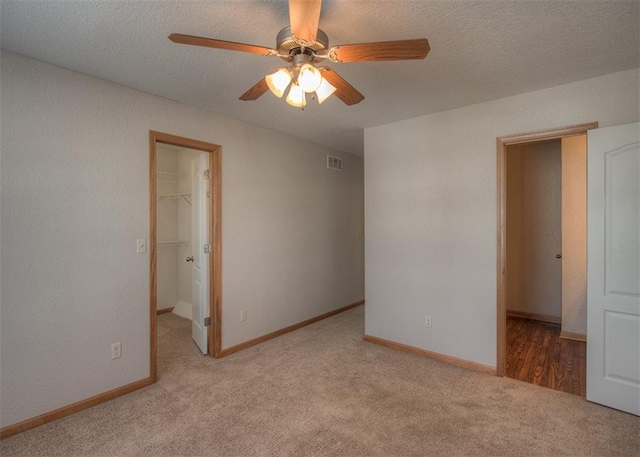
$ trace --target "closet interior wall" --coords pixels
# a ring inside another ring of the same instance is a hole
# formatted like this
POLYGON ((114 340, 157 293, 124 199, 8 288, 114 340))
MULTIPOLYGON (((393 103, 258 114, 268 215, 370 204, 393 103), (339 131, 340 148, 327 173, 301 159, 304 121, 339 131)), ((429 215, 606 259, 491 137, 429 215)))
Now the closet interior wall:
POLYGON ((191 304, 191 264, 186 260, 191 254, 191 162, 200 152, 158 144, 157 151, 157 181, 158 203, 157 209, 158 277, 158 295, 157 310, 173 309, 174 313, 191 320, 192 315, 191 304))

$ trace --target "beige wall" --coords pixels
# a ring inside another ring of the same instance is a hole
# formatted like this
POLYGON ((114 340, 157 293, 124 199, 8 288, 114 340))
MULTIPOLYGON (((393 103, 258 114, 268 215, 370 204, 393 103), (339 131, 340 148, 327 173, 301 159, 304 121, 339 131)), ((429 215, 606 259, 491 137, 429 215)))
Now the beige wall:
POLYGON ((636 69, 563 85, 493 101, 365 129, 365 156, 366 294, 365 332, 370 335, 491 366, 496 365, 496 266, 497 210, 496 187, 496 137, 597 121, 601 127, 636 122, 639 118, 639 73, 636 69), (432 328, 424 328, 425 314, 432 316, 432 328))
POLYGON ((586 212, 587 208, 586 195, 587 190, 586 173, 586 135, 562 138, 562 210, 563 214, 562 225, 562 331, 578 334, 585 335, 587 322, 586 281, 587 250, 586 245, 586 212))
POLYGON ((521 152, 522 146, 514 146, 507 149, 507 174, 506 191, 507 195, 506 208, 507 213, 506 224, 506 237, 507 243, 506 256, 506 273, 505 277, 506 291, 506 306, 508 310, 523 312, 523 277, 523 192, 522 185, 524 170, 524 157, 521 152))
POLYGON ((286 135, 3 51, 1 65, 2 233, 1 266, 1 299, 2 388, 0 392, 0 428, 149 377, 150 371, 149 254, 136 254, 136 238, 149 238, 149 129, 222 145, 222 340, 224 349, 364 299, 363 240, 355 235, 363 229, 363 158, 286 135), (344 172, 326 169, 326 154, 344 158, 344 172), (110 360, 110 343, 122 342, 122 358, 110 360), (241 309, 248 310, 248 321, 240 322, 241 309))
POLYGON ((562 304, 562 280, 561 275, 562 261, 556 258, 556 254, 561 253, 561 222, 562 218, 561 191, 561 141, 557 141, 507 147, 507 262, 506 266, 507 306, 508 311, 515 311, 560 319, 562 304))

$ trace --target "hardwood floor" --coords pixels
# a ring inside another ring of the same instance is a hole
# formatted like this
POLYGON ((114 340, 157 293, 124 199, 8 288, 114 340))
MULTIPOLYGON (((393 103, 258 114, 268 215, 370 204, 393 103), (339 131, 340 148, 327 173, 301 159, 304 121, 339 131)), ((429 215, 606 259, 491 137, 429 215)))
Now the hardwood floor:
POLYGON ((516 317, 508 316, 507 321, 507 347, 506 376, 538 385, 586 397, 586 343, 560 338, 560 325, 516 317))

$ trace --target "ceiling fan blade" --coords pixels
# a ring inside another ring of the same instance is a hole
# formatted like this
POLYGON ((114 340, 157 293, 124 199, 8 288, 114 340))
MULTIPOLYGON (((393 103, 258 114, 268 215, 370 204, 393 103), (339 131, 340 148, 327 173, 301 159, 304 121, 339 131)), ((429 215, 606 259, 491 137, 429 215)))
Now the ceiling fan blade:
POLYGON ((406 40, 368 43, 344 45, 335 46, 328 52, 336 58, 329 57, 332 61, 348 63, 349 62, 372 61, 407 60, 424 59, 430 50, 430 47, 427 39, 416 39, 414 40, 406 40))
POLYGON ((277 55, 277 51, 273 49, 260 46, 227 41, 181 34, 173 33, 168 38, 175 43, 199 46, 236 51, 265 55, 277 55))
POLYGON ((239 99, 245 101, 252 101, 257 99, 265 93, 265 92, 269 90, 266 80, 263 78, 243 94, 239 99))
POLYGON ((292 35, 300 39, 312 42, 316 40, 321 8, 322 0, 289 0, 289 12, 291 31, 292 35))
POLYGON ((332 85, 336 88, 335 95, 347 105, 354 105, 364 100, 364 96, 337 73, 328 67, 319 67, 323 77, 332 85))

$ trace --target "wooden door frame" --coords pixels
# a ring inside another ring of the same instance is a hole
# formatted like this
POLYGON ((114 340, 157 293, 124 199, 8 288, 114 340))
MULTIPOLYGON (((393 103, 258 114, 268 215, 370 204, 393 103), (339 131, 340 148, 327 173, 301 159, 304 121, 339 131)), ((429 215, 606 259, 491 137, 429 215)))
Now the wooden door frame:
POLYGON ((157 142, 207 152, 209 156, 210 177, 208 187, 208 191, 211 196, 208 223, 212 250, 209 259, 210 282, 209 293, 209 302, 211 322, 207 335, 208 341, 208 355, 217 358, 221 356, 221 267, 222 263, 221 246, 221 146, 214 144, 150 130, 149 135, 150 154, 149 158, 150 208, 150 238, 149 242, 150 254, 150 368, 152 381, 156 383, 157 377, 157 245, 157 173, 157 142))
POLYGON ((497 266, 497 353, 496 376, 504 376, 506 367, 506 283, 505 279, 506 255, 506 245, 507 191, 506 187, 507 167, 507 146, 542 142, 572 136, 584 134, 589 130, 598 128, 598 122, 593 122, 560 128, 497 137, 497 266))

